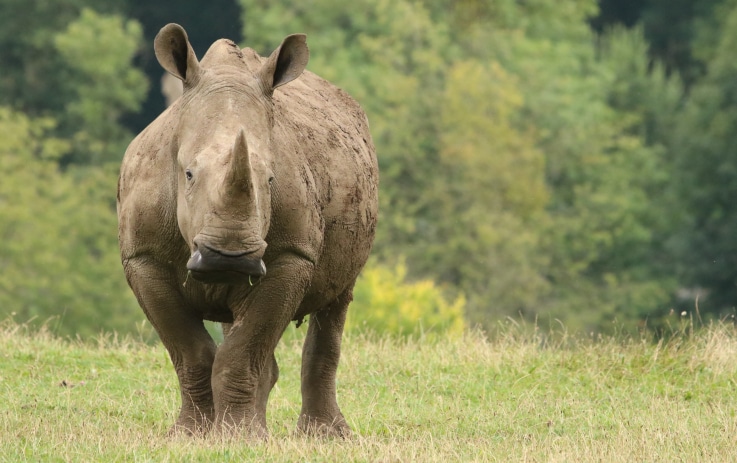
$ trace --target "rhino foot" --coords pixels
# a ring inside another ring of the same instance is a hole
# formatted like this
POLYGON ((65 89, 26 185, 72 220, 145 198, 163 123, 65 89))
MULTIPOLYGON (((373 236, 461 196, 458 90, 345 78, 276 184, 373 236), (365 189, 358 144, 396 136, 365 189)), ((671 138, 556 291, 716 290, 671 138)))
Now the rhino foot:
POLYGON ((167 434, 168 437, 177 437, 181 436, 192 437, 203 437, 208 433, 212 426, 209 421, 201 421, 197 422, 194 420, 179 420, 174 424, 172 425, 167 434))
POLYGON ((228 415, 216 421, 213 432, 222 437, 231 438, 253 442, 261 441, 266 442, 269 438, 269 432, 263 421, 254 416, 250 421, 246 420, 234 420, 232 415, 228 415))
POLYGON ((340 414, 331 420, 327 420, 309 416, 304 414, 300 416, 297 427, 297 432, 310 437, 327 438, 334 438, 349 439, 352 435, 352 431, 342 415, 340 414))

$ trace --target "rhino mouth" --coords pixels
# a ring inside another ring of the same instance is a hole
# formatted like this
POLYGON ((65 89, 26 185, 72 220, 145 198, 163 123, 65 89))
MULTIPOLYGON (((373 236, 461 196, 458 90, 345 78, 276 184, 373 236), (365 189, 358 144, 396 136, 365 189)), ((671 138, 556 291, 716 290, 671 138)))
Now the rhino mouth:
POLYGON ((254 282, 254 277, 258 278, 266 274, 266 266, 262 259, 253 256, 254 252, 236 252, 220 251, 207 246, 198 246, 192 254, 186 266, 192 278, 204 283, 228 284, 233 285, 254 282))

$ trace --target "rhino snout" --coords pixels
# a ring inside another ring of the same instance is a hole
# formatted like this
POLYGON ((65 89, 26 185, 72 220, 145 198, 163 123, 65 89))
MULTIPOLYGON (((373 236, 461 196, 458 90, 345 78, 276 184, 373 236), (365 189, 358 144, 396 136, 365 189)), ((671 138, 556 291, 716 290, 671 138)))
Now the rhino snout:
POLYGON ((260 256, 264 253, 260 250, 246 251, 225 251, 201 244, 197 244, 186 266, 193 278, 204 283, 237 284, 248 284, 252 277, 259 277, 266 274, 266 266, 260 256))

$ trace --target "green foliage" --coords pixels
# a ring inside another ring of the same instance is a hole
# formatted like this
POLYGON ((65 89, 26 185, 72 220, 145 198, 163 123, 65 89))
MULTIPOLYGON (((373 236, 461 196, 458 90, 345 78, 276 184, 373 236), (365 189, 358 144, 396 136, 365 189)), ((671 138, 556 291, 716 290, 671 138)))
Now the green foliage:
POLYGON ((441 288, 429 280, 411 282, 407 281, 407 268, 402 262, 393 268, 377 265, 368 266, 359 278, 354 289, 354 299, 348 314, 346 331, 362 331, 367 329, 376 333, 395 335, 425 335, 431 333, 455 336, 462 334, 466 325, 464 314, 465 299, 461 296, 452 301, 448 301, 441 288))
POLYGON ((66 78, 67 65, 53 45, 54 36, 78 16, 82 8, 92 6, 99 12, 111 13, 118 0, 53 0, 0 0, 0 87, 0 105, 12 107, 34 116, 43 115, 60 115, 64 110, 64 106, 71 96, 62 91, 66 78))
POLYGON ((486 65, 474 60, 455 62, 448 73, 441 102, 439 153, 434 184, 425 194, 430 203, 436 206, 427 210, 434 224, 433 238, 425 244, 423 270, 429 274, 439 274, 442 279, 453 282, 465 292, 472 295, 476 321, 482 321, 491 312, 512 313, 540 305, 539 297, 549 289, 539 271, 546 263, 548 257, 540 252, 541 240, 536 228, 546 223, 545 208, 550 196, 545 181, 545 157, 536 146, 534 129, 519 128, 514 121, 524 103, 518 80, 496 62, 486 65))
POLYGON ((737 194, 737 161, 735 148, 737 144, 737 64, 733 56, 737 41, 737 3, 725 18, 713 59, 709 62, 706 76, 693 87, 689 100, 676 125, 672 148, 677 169, 677 197, 683 210, 684 225, 674 244, 684 276, 683 283, 701 293, 700 303, 702 310, 721 316, 732 314, 737 303, 737 243, 734 236, 737 229, 737 212, 734 207, 734 199, 737 194))
POLYGON ((143 73, 132 65, 134 57, 142 45, 142 31, 138 23, 114 14, 118 2, 79 0, 63 0, 52 2, 33 0, 20 4, 15 0, 0 0, 0 67, 3 71, 0 81, 0 105, 6 105, 32 116, 50 117, 59 122, 51 133, 56 137, 68 139, 72 142, 70 149, 59 162, 63 164, 99 164, 120 159, 131 134, 120 122, 124 115, 138 111, 147 90, 147 82, 143 73))
MULTIPOLYGON (((554 264, 546 271, 554 289, 550 313, 555 317, 570 320, 570 324, 590 328, 606 328, 612 320, 640 323, 658 318, 667 313, 674 283, 663 246, 666 236, 677 223, 676 218, 661 212, 672 205, 665 189, 669 179, 662 137, 670 127, 665 126, 678 107, 682 93, 677 79, 668 79, 657 65, 651 67, 641 30, 615 30, 602 37, 595 57, 581 51, 581 59, 577 65, 561 71, 570 78, 556 80, 569 82, 544 99, 532 97, 530 104, 532 117, 540 121, 536 124, 551 130, 542 140, 542 149, 547 153, 548 165, 547 179, 553 193, 549 207, 551 227, 547 235, 549 247, 546 251, 554 264)), ((551 79, 543 68, 531 74, 537 79, 551 79)))
POLYGON ((705 72, 705 63, 710 60, 717 42, 719 31, 729 5, 734 0, 650 0, 646 2, 623 2, 619 0, 599 0, 601 12, 592 22, 596 31, 601 33, 612 27, 620 26, 641 28, 647 41, 648 55, 662 63, 669 71, 680 75, 688 86, 700 79, 705 72))
POLYGON ((89 336, 104 330, 130 331, 135 328, 134 321, 142 317, 125 282, 119 262, 116 237, 115 194, 114 188, 116 172, 112 169, 88 168, 60 172, 56 161, 68 148, 68 143, 48 136, 54 122, 48 119, 34 120, 6 108, 0 108, 0 165, 4 178, 0 185, 0 267, 2 271, 0 282, 0 314, 21 321, 34 319, 39 323, 50 322, 58 334, 89 336))
POLYGON ((64 124, 67 132, 72 133, 73 149, 69 160, 83 164, 99 164, 105 161, 119 160, 132 136, 119 122, 124 113, 137 111, 147 91, 147 84, 144 74, 132 65, 133 57, 142 43, 142 30, 137 22, 130 20, 125 21, 119 16, 100 15, 85 7, 78 19, 68 25, 66 29, 54 37, 54 45, 68 67, 69 73, 63 88, 72 97, 65 107, 66 113, 64 124))
MULTIPOLYGON (((658 207, 664 203, 651 195, 667 181, 660 162, 665 150, 654 141, 667 122, 658 116, 670 116, 681 95, 678 85, 658 86, 667 80, 657 66, 651 69, 640 31, 628 31, 603 37, 601 47, 593 47, 597 39, 587 25, 587 16, 597 11, 594 1, 556 3, 556 8, 542 1, 523 6, 508 5, 505 10, 479 9, 462 17, 466 27, 457 33, 464 50, 475 49, 473 44, 490 43, 495 46, 474 50, 474 59, 495 62, 505 73, 494 73, 480 88, 502 87, 503 91, 479 93, 454 113, 442 112, 458 126, 469 126, 469 130, 451 142, 457 146, 487 133, 489 138, 472 150, 478 156, 513 159, 517 164, 477 164, 469 169, 487 177, 489 184, 476 184, 463 177, 462 185, 470 187, 460 207, 476 199, 478 209, 471 216, 475 223, 485 222, 503 238, 497 247, 515 257, 517 261, 488 259, 492 245, 474 248, 474 266, 481 275, 488 275, 488 283, 478 277, 473 291, 466 290, 476 316, 522 313, 530 317, 558 318, 573 328, 611 329, 611 320, 641 321, 666 312, 673 282, 658 271, 659 233, 674 223, 662 219, 658 207), (506 185, 502 172, 510 173, 518 188, 535 207, 530 215, 512 202, 503 203, 502 211, 513 220, 494 220, 493 205, 506 195, 488 185, 506 185), (471 116, 491 100, 500 106, 507 95, 519 95, 518 102, 506 111, 486 112, 484 129, 471 116), (504 136, 490 129, 493 123, 505 127, 524 143, 503 144, 504 136), (649 97, 639 97, 641 90, 658 89, 649 97), (491 288, 480 302, 473 297, 483 293, 483 287, 491 288), (504 274, 513 274, 517 279, 505 279, 504 274), (653 126, 643 131, 646 122, 653 126)), ((469 94, 475 83, 470 74, 464 76, 459 87, 469 94)), ((452 70, 445 87, 452 89, 452 70)), ((465 223, 459 230, 474 230, 465 223)), ((484 243, 473 234, 474 244, 484 243)), ((455 190, 447 196, 461 197, 455 190)))
MULTIPOLYGON (((121 124, 120 119, 127 112, 137 110, 148 86, 144 76, 132 66, 133 57, 142 42, 139 24, 114 15, 100 14, 86 8, 87 1, 56 1, 52 10, 47 9, 47 2, 31 1, 18 8, 13 0, 2 0, 0 10, 13 9, 13 14, 0 15, 0 30, 0 63, 5 71, 0 79, 2 101, 15 107, 0 107, 0 164, 6 177, 0 186, 0 267, 3 271, 0 287, 0 313, 25 321, 33 318, 38 323, 50 322, 56 332, 68 335, 90 336, 105 330, 131 331, 142 317, 120 269, 116 238, 115 198, 116 166, 104 165, 106 161, 119 159, 132 135, 121 124), (47 115, 35 118, 28 115, 47 115)), ((113 10, 106 2, 94 2, 104 12, 113 10)))

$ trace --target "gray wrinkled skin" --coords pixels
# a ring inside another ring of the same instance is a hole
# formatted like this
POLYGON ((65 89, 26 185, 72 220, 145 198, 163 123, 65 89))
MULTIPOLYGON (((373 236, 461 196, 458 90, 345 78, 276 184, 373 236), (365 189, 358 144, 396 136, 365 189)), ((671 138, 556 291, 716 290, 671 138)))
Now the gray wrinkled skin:
POLYGON ((212 429, 266 438, 266 403, 279 374, 273 351, 289 322, 311 315, 303 351, 301 380, 302 406, 297 428, 305 433, 347 436, 351 432, 336 402, 336 374, 343 328, 355 281, 369 254, 377 220, 378 166, 365 115, 353 98, 305 69, 309 56, 304 35, 289 35, 268 59, 225 39, 215 42, 199 62, 181 26, 168 24, 156 35, 155 52, 163 68, 184 82, 184 94, 130 143, 122 164, 118 189, 119 239, 123 266, 130 286, 169 353, 179 379, 182 407, 172 431, 200 434, 212 429), (203 319, 224 322, 225 340, 218 348, 203 326, 203 319))

